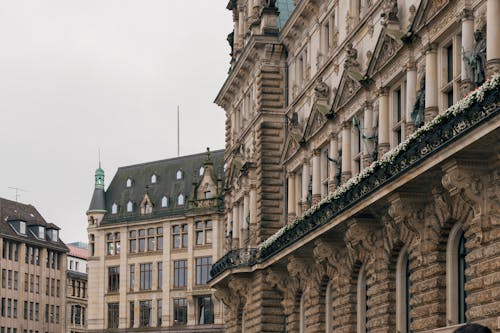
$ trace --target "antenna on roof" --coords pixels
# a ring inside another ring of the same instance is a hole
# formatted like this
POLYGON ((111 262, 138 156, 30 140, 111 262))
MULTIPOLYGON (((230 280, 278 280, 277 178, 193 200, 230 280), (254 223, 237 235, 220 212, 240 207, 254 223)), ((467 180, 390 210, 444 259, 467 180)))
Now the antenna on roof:
POLYGON ((177 156, 180 156, 180 123, 179 108, 179 104, 177 107, 177 156))
POLYGON ((20 192, 28 192, 28 191, 21 188, 15 187, 7 187, 10 189, 15 190, 15 200, 17 203, 20 195, 19 191, 20 192))

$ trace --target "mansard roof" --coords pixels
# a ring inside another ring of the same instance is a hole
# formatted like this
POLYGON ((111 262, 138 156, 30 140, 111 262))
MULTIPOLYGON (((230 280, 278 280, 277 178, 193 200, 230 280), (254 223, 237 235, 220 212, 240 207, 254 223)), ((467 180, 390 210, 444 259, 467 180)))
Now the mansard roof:
MULTIPOLYGON (((178 215, 184 213, 188 206, 188 200, 192 199, 196 184, 200 180, 199 171, 204 165, 207 155, 206 153, 191 155, 121 167, 117 171, 105 193, 106 212, 102 223, 107 223, 136 218, 141 216, 140 205, 146 193, 153 204, 153 214, 148 216, 158 217, 178 215), (177 205, 177 198, 181 193, 184 197, 184 205, 177 205), (168 207, 162 207, 161 202, 165 195, 168 199, 168 207), (130 200, 133 204, 133 212, 127 212, 127 204, 130 200), (115 203, 118 207, 117 213, 113 214, 112 207, 115 203), (156 175, 156 183, 151 183, 152 174, 156 175), (131 187, 126 187, 127 179, 131 179, 131 187), (177 171, 182 173, 181 179, 177 179, 177 171)), ((210 151, 216 177, 221 181, 223 174, 223 164, 224 150, 210 151)))
POLYGON ((276 3, 276 7, 277 5, 279 11, 278 24, 280 30, 281 30, 289 18, 295 8, 294 0, 277 0, 276 3))
POLYGON ((45 228, 60 230, 55 224, 46 222, 46 221, 34 206, 1 198, 0 199, 0 235, 20 242, 26 242, 38 246, 48 248, 53 248, 63 252, 69 251, 68 249, 62 240, 58 239, 58 242, 52 242, 48 240, 42 240, 35 237, 27 228, 26 235, 20 235, 11 227, 10 222, 15 221, 25 221, 27 226, 41 226, 45 228))

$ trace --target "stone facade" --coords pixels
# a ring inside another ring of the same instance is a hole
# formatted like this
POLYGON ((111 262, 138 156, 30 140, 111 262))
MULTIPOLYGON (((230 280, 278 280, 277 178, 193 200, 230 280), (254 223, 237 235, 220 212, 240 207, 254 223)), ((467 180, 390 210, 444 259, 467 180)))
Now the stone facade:
POLYGON ((235 24, 230 73, 215 101, 226 110, 225 255, 213 266, 211 285, 218 290, 216 295, 226 306, 226 332, 451 332, 465 322, 479 322, 500 333, 499 262, 500 244, 498 187, 500 103, 498 76, 500 22, 499 0, 467 1, 323 1, 311 0, 289 1, 294 9, 285 19, 279 13, 286 1, 234 1, 229 2, 235 24), (476 82, 481 73, 494 79, 480 89, 488 98, 473 94, 459 101, 484 81, 476 82), (479 30, 485 38, 486 52, 474 33, 479 30))
POLYGON ((0 333, 48 333, 65 331, 65 296, 66 274, 66 255, 68 248, 59 238, 58 233, 59 229, 56 225, 46 222, 34 206, 0 198, 0 276, 1 280, 0 291, 0 333))
POLYGON ((86 332, 87 308, 88 284, 87 264, 88 252, 88 248, 86 244, 82 244, 77 242, 78 243, 72 243, 67 245, 70 251, 67 256, 67 272, 66 295, 66 333, 81 333, 86 332))
POLYGON ((89 251, 88 266, 89 270, 88 309, 88 332, 221 332, 223 308, 221 303, 213 297, 213 291, 206 283, 212 263, 222 254, 222 223, 221 194, 223 185, 222 178, 222 150, 120 168, 108 188, 104 192, 104 172, 99 168, 96 173, 96 187, 88 214, 89 251))

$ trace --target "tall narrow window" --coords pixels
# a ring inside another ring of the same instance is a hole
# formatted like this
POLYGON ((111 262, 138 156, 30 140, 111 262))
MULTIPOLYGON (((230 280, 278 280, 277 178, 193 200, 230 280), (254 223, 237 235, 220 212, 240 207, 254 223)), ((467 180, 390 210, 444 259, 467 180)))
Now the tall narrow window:
POLYGON ((465 284, 466 280, 465 275, 466 262, 465 259, 466 254, 465 243, 465 239, 463 233, 462 233, 459 240, 458 249, 458 256, 457 271, 458 283, 457 287, 458 301, 458 317, 459 323, 464 323, 467 321, 466 314, 467 306, 465 301, 466 295, 465 288, 465 284))
POLYGON ((177 180, 181 180, 183 175, 181 170, 178 170, 176 173, 176 178, 177 180))
POLYGON ((130 274, 129 281, 129 290, 132 291, 134 290, 135 286, 135 264, 131 264, 130 266, 129 264, 129 270, 130 274))
POLYGON ((92 234, 90 234, 89 237, 89 254, 90 256, 94 256, 95 254, 95 236, 92 234))
POLYGON ((446 290, 447 294, 447 321, 451 324, 458 324, 467 322, 466 313, 467 309, 465 288, 466 278, 465 272, 467 267, 466 264, 466 256, 467 252, 465 247, 466 239, 461 224, 457 224, 451 229, 447 247, 447 266, 446 270, 447 278, 446 290))
POLYGON ((118 207, 116 203, 113 203, 112 208, 112 214, 117 214, 118 210, 118 207))
POLYGON ((210 271, 212 263, 212 257, 199 257, 197 258, 196 259, 196 285, 202 285, 206 284, 210 277, 210 271))
POLYGON ((163 208, 168 207, 168 198, 165 196, 163 196, 161 205, 163 208))
POLYGON ((134 301, 130 301, 129 304, 129 327, 132 328, 134 327, 135 319, 135 305, 134 301))
POLYGON ((396 328, 398 332, 405 333, 409 333, 410 331, 410 279, 409 260, 407 251, 404 248, 401 252, 397 261, 396 274, 396 328))
POLYGON ((118 328, 119 320, 119 303, 108 303, 108 328, 118 328))
POLYGON ((139 308, 140 312, 139 317, 139 326, 142 327, 149 327, 151 322, 152 303, 151 299, 146 301, 140 301, 139 308))
POLYGON ((366 333, 366 321, 367 303, 366 299, 367 295, 366 272, 364 267, 362 267, 359 272, 358 278, 357 289, 357 333, 366 333))
POLYGON ((305 293, 302 293, 300 300, 299 309, 299 332, 301 333, 305 333, 306 324, 305 321, 305 293))
POLYGON ((327 333, 331 333, 332 331, 333 319, 333 291, 332 282, 328 283, 325 295, 325 332, 327 333))
POLYGON ((140 289, 143 290, 150 290, 152 285, 152 265, 153 264, 150 263, 146 264, 140 264, 140 289))
POLYGON ((156 174, 153 174, 151 177, 150 182, 151 180, 151 184, 156 184, 157 182, 157 178, 156 174))
POLYGON ((178 205, 184 205, 184 198, 183 194, 179 194, 178 199, 178 205))
POLYGON ((198 324, 200 325, 209 324, 213 324, 214 322, 214 308, 211 296, 202 296, 197 298, 198 312, 198 324))
POLYGON ((130 201, 128 201, 127 206, 127 212, 133 212, 133 203, 130 201))
POLYGON ((185 325, 187 322, 187 312, 188 310, 187 301, 184 297, 179 299, 175 299, 173 300, 174 310, 174 324, 177 325, 185 325))
POLYGON ((129 177, 126 181, 126 187, 129 188, 132 186, 132 179, 130 178, 129 177))
POLYGON ((120 278, 119 270, 119 266, 115 266, 111 267, 108 267, 108 291, 111 292, 117 292, 119 289, 119 276, 120 278))
POLYGON ((175 260, 174 263, 174 283, 173 287, 176 288, 185 288, 187 285, 187 260, 175 260))
POLYGON ((162 289, 163 271, 163 266, 162 262, 158 262, 157 265, 157 281, 158 289, 162 289))
POLYGON ((158 299, 157 302, 157 327, 161 327, 162 323, 162 299, 158 299))

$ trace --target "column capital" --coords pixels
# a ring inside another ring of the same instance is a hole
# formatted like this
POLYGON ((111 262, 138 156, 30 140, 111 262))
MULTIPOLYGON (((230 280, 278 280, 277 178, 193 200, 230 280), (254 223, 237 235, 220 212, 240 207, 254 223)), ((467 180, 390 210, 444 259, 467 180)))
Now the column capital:
POLYGON ((389 92, 389 88, 387 87, 379 87, 376 91, 377 96, 379 97, 383 96, 387 96, 389 92))
POLYGON ((295 171, 288 171, 287 173, 287 177, 290 178, 295 177, 295 173, 296 175, 295 171))
POLYGON ((350 129, 351 127, 351 123, 353 123, 349 120, 347 121, 342 122, 341 127, 342 125, 342 129, 350 129))
POLYGON ((461 21, 465 21, 472 20, 474 19, 473 12, 472 10, 468 8, 464 8, 460 13, 460 17, 461 21))
POLYGON ((363 104, 362 104, 364 108, 368 109, 372 109, 373 105, 372 102, 367 100, 368 101, 363 102, 363 104))
POLYGON ((306 157, 305 156, 302 160, 303 164, 303 167, 309 164, 309 159, 306 157))
POLYGON ((331 134, 330 132, 329 139, 331 140, 338 141, 338 133, 336 132, 332 132, 331 134))
POLYGON ((312 152, 313 157, 317 157, 321 155, 321 149, 319 148, 315 148, 317 149, 313 149, 313 154, 312 152))
POLYGON ((406 67, 405 65, 407 71, 417 71, 417 69, 416 62, 413 60, 409 60, 406 65, 406 67))
POLYGON ((436 53, 437 51, 437 44, 435 43, 428 43, 424 45, 424 52, 425 54, 432 53, 436 53))

